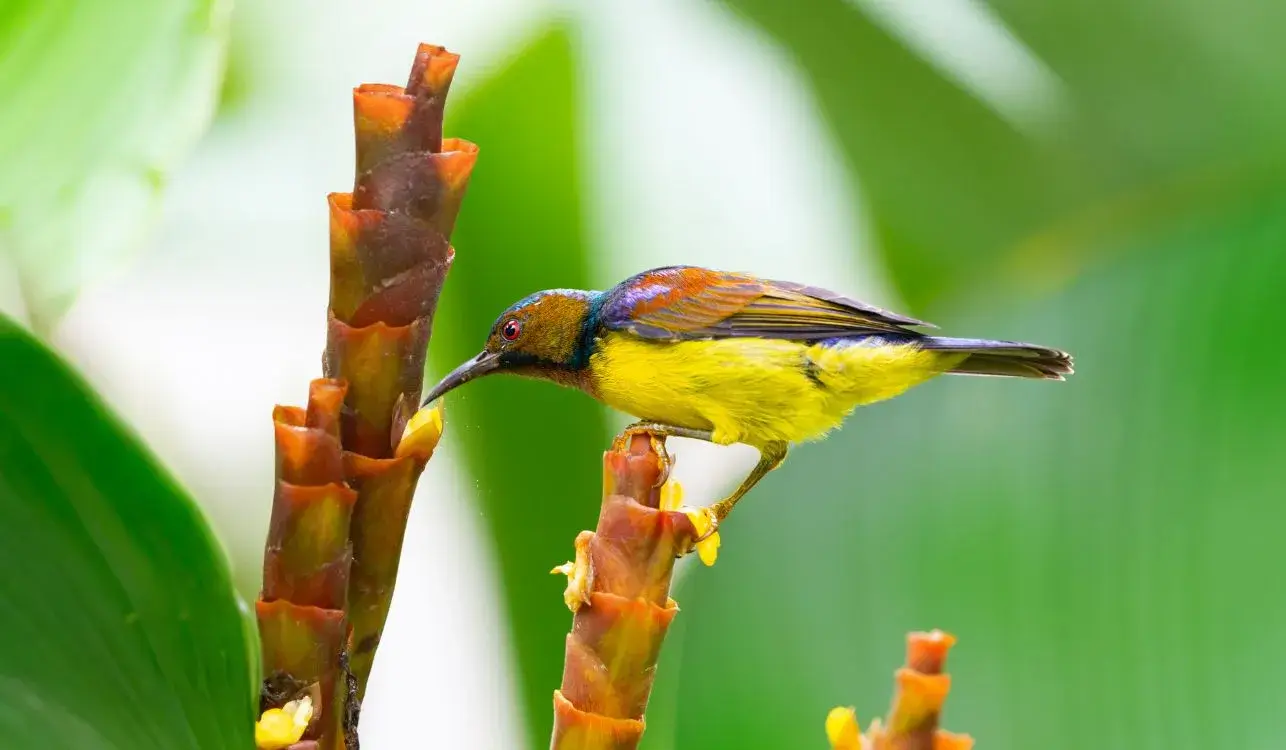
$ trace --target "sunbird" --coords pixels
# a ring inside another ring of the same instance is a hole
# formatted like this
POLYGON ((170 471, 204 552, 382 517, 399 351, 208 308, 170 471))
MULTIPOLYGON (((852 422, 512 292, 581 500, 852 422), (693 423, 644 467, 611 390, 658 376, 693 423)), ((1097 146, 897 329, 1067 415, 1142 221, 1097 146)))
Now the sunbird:
MULTIPOLYGON (((542 379, 579 389, 609 406, 640 419, 623 433, 694 438, 722 445, 742 443, 758 449, 760 460, 734 493, 705 509, 712 515, 709 535, 748 491, 784 460, 792 444, 823 438, 859 406, 888 399, 944 373, 1060 380, 1073 372, 1071 355, 1051 348, 1009 341, 931 336, 912 329, 937 327, 818 287, 690 266, 668 266, 642 272, 605 291, 554 289, 533 293, 510 306, 495 321, 482 351, 446 376, 423 397, 425 406, 467 382, 492 373, 506 373, 542 379)), ((668 473, 669 459, 662 449, 662 482, 668 473)))

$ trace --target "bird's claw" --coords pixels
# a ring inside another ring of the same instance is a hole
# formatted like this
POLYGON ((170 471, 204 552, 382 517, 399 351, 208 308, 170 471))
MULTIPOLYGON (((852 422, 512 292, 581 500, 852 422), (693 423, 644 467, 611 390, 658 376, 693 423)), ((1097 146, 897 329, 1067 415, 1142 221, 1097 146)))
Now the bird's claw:
POLYGON ((669 454, 663 437, 659 438, 655 435, 651 435, 652 448, 657 455, 660 467, 660 473, 654 485, 656 487, 663 487, 669 479, 677 457, 673 456, 669 454))
POLYGON ((721 542, 718 531, 719 518, 714 508, 706 506, 684 511, 697 535, 684 555, 695 551, 705 565, 710 566, 715 562, 721 542))
POLYGON ((717 553, 720 543, 716 529, 718 518, 710 507, 689 507, 683 505, 683 487, 676 481, 671 481, 661 487, 659 499, 659 509, 663 511, 682 513, 688 520, 696 536, 685 548, 676 552, 676 557, 683 557, 695 551, 707 566, 712 565, 717 557, 717 553))
POLYGON ((699 530, 698 536, 693 543, 695 545, 705 541, 714 535, 718 533, 720 519, 715 509, 709 506, 703 506, 697 510, 705 520, 700 524, 705 527, 704 530, 699 530))
POLYGON ((646 435, 649 440, 650 447, 657 456, 660 468, 660 472, 654 486, 659 487, 663 486, 669 478, 675 459, 668 452, 665 441, 667 433, 659 431, 654 425, 631 425, 621 432, 614 440, 612 444, 613 451, 622 452, 628 449, 630 442, 635 435, 646 435))

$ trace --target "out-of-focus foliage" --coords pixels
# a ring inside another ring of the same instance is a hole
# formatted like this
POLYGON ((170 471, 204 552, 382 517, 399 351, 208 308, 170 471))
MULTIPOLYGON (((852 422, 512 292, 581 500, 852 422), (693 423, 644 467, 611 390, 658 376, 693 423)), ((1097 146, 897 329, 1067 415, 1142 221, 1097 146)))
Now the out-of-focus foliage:
POLYGON ((703 710, 680 713, 679 748, 754 743, 781 747, 808 729, 837 695, 864 705, 880 699, 855 665, 888 663, 898 633, 920 623, 948 624, 971 643, 956 661, 950 721, 997 748, 1077 748, 1088 730, 1103 747, 1270 747, 1281 735, 1268 698, 1286 691, 1281 671, 1255 667, 1281 660, 1281 649, 1259 635, 1286 627, 1286 599, 1264 590, 1264 572, 1274 566, 1285 513, 1278 456, 1286 449, 1286 399, 1281 398, 1286 352, 1264 336, 1286 322, 1279 291, 1286 285, 1286 189, 1206 206, 1201 199, 1175 206, 1172 219, 1090 240, 1119 258, 1042 302, 1013 306, 942 307, 933 317, 965 331, 1033 338, 1066 346, 1078 354, 1078 373, 1065 384, 958 379, 933 383, 902 399, 863 410, 841 432, 820 445, 802 447, 726 525, 724 552, 716 568, 691 577, 679 594, 687 621, 680 703, 703 710))
POLYGON ((763 28, 785 46, 811 82, 820 107, 867 199, 872 229, 892 280, 906 299, 915 306, 987 274, 997 266, 1004 248, 1072 206, 1083 203, 1103 178, 1095 164, 1078 160, 1065 143, 1037 142, 950 81, 847 0, 806 0, 794 4, 771 0, 728 0, 727 4, 763 28))
POLYGON ((1057 1, 991 0, 990 9, 1053 72, 1052 91, 1034 92, 1041 100, 1028 120, 1015 122, 955 85, 862 10, 879 0, 806 0, 790 4, 766 0, 724 0, 725 4, 783 44, 812 84, 821 108, 869 202, 871 221, 891 278, 914 308, 988 282, 1016 242, 1128 190, 1146 190, 1157 180, 1175 179, 1198 169, 1254 162, 1281 162, 1286 153, 1286 91, 1276 84, 1286 72, 1286 58, 1279 54, 1280 30, 1286 26, 1286 5, 1237 0, 1215 7, 1201 4, 1158 5, 1140 0, 1057 1))
POLYGON ((0 488, 0 634, 0 746, 8 748, 211 748, 251 748, 258 687, 258 641, 232 585, 223 553, 194 504, 66 366, 8 320, 0 317, 0 488))
MULTIPOLYGON (((443 372, 479 352, 494 320, 507 306, 533 291, 553 287, 589 287, 590 276, 581 209, 578 122, 572 49, 567 29, 555 26, 535 39, 491 79, 459 95, 448 109, 446 135, 464 137, 480 145, 479 157, 453 238, 458 253, 443 292, 430 349, 431 375, 443 372)), ((547 745, 552 723, 551 692, 558 686, 562 669, 562 643, 571 617, 559 599, 560 583, 546 575, 551 566, 569 558, 576 530, 593 527, 602 478, 600 457, 609 435, 603 411, 583 395, 537 382, 496 376, 471 384, 447 397, 445 440, 464 449, 465 463, 494 544, 517 655, 533 747, 547 745)))
POLYGON ((141 227, 153 214, 170 168, 205 129, 214 106, 223 62, 229 3, 225 0, 128 0, 108 3, 89 0, 7 0, 0 4, 0 101, 5 104, 0 129, 0 251, 14 257, 29 315, 39 328, 49 328, 70 306, 79 288, 135 247, 141 227))
POLYGON ((784 42, 810 75, 870 199, 890 270, 923 315, 953 333, 1032 340, 1072 350, 1079 371, 1065 384, 954 378, 856 413, 841 433, 796 451, 727 522, 719 566, 690 577, 679 593, 687 623, 679 686, 680 711, 676 746, 793 746, 840 696, 864 706, 880 698, 857 666, 887 664, 899 633, 918 627, 948 626, 972 645, 956 662, 951 721, 995 748, 1106 746, 1139 748, 1268 747, 1281 735, 1267 697, 1286 692, 1279 649, 1254 635, 1286 628, 1286 600, 1261 589, 1286 513, 1280 508, 1286 355, 1271 337, 1286 321, 1280 290, 1286 287, 1286 182, 1272 175, 1286 146, 1276 38, 1282 8, 1258 4, 1156 6, 1128 3, 994 3, 997 11, 1062 80, 1072 113, 1052 131, 1074 162, 1063 169, 1033 153, 995 157, 1006 182, 1005 163, 1049 173, 1045 197, 1001 200, 1012 189, 1037 189, 1032 182, 992 193, 988 158, 997 140, 982 137, 945 83, 906 73, 906 52, 895 43, 853 68, 876 35, 856 5, 816 0, 783 13, 757 0, 731 1, 784 42), (892 119, 914 110, 921 116, 907 142, 892 119), (920 143, 941 159, 916 155, 920 143))

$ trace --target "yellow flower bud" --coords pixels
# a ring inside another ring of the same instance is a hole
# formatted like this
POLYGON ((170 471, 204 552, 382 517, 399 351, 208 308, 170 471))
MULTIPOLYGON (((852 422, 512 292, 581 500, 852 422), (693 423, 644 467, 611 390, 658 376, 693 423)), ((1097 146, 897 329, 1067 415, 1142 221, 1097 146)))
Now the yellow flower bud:
POLYGON ((549 572, 554 575, 561 574, 569 578, 564 594, 564 602, 574 614, 582 606, 590 604, 593 581, 593 570, 591 564, 589 546, 594 537, 593 532, 583 531, 575 538, 575 559, 554 568, 549 572))
POLYGON ((258 750, 280 750, 299 741, 313 716, 312 698, 306 695, 301 699, 289 702, 281 708, 269 709, 263 713, 255 728, 255 741, 258 750))
POLYGON ((660 510, 665 511, 678 511, 682 505, 684 495, 682 486, 677 480, 669 479, 665 483, 660 490, 660 510))
MULTIPOLYGON (((696 550, 701 561, 707 566, 712 566, 716 561, 721 541, 719 532, 716 531, 695 544, 696 550)), ((705 535, 714 523, 711 512, 707 507, 694 510, 685 511, 685 514, 691 522, 699 537, 705 535)))
POLYGON ((395 450, 395 457, 400 457, 410 454, 417 454, 426 459, 431 456, 441 438, 444 426, 443 403, 440 399, 433 404, 417 411, 407 423, 395 450))
POLYGON ((835 707, 829 713, 825 722, 826 731, 832 750, 861 750, 861 743, 860 728, 853 708, 845 707, 835 707))

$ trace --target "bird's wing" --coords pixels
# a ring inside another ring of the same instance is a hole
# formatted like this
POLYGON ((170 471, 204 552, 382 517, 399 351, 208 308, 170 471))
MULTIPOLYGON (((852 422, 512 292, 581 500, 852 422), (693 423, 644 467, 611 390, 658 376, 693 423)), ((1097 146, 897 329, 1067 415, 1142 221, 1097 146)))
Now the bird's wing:
POLYGON ((674 340, 738 337, 758 337, 803 340, 882 333, 915 334, 907 327, 932 325, 874 307, 827 290, 790 282, 762 280, 748 275, 715 271, 692 267, 668 267, 645 272, 627 280, 609 293, 602 312, 602 325, 609 330, 625 330, 646 338, 674 340))

